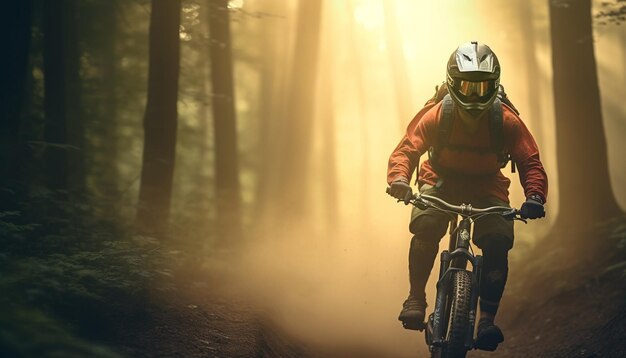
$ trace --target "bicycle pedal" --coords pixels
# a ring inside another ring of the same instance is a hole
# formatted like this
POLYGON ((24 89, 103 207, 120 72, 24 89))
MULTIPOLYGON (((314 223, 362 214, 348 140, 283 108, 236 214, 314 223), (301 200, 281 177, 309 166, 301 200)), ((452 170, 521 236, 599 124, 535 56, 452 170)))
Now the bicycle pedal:
POLYGON ((404 329, 412 330, 423 331, 426 327, 425 323, 423 322, 404 322, 403 320, 402 324, 404 329))

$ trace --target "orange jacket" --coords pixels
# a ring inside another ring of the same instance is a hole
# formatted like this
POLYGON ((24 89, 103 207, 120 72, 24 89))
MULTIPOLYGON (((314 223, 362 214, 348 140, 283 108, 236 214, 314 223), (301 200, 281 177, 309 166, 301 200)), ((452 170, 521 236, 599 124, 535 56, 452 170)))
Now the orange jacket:
MULTIPOLYGON (((446 190, 453 190, 471 194, 472 198, 494 197, 508 203, 508 189, 511 181, 500 172, 496 154, 490 151, 490 129, 488 120, 482 120, 477 131, 471 135, 464 128, 460 120, 454 120, 448 144, 439 154, 439 165, 467 175, 446 176, 444 183, 446 190), (453 148, 469 148, 474 150, 457 150, 453 148)), ((518 169, 520 180, 526 196, 539 195, 545 203, 547 196, 547 176, 540 160, 538 148, 531 134, 520 118, 509 108, 503 104, 503 147, 510 154, 518 169)), ((419 163, 419 157, 437 144, 439 134, 438 129, 442 101, 436 104, 429 103, 419 112, 407 127, 407 132, 389 158, 387 180, 389 184, 400 176, 410 180, 413 172, 419 163)), ((428 159, 420 167, 418 179, 419 186, 425 184, 436 185, 440 177, 428 159)))

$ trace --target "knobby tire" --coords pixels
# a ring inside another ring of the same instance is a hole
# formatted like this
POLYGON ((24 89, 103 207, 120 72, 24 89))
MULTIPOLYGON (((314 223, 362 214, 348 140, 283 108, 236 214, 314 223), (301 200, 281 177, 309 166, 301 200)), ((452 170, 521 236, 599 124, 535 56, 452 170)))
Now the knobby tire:
POLYGON ((465 358, 468 352, 465 346, 465 342, 469 328, 469 319, 471 300, 471 294, 472 280, 471 273, 467 271, 455 271, 453 273, 451 290, 448 297, 452 300, 449 315, 449 321, 446 339, 446 343, 438 356, 442 358, 465 358))

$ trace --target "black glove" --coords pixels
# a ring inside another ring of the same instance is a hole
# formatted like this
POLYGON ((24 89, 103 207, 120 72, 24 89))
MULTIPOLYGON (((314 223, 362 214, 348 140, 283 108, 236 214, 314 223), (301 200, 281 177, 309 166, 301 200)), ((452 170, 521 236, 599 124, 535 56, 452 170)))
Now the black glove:
POLYGON ((537 195, 531 195, 522 205, 520 211, 522 218, 535 219, 545 217, 545 211, 541 197, 537 195))
POLYGON ((409 203, 409 200, 412 196, 412 190, 409 183, 407 179, 403 177, 400 177, 392 182, 389 188, 387 188, 387 193, 397 199, 402 200, 407 204, 409 203))

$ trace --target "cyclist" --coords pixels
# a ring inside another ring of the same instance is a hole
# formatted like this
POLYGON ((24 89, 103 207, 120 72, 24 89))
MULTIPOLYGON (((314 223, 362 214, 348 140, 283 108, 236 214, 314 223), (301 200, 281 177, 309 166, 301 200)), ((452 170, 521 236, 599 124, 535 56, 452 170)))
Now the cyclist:
MULTIPOLYGON (((540 159, 538 148, 531 134, 513 109, 497 99, 500 77, 500 64, 494 52, 485 44, 471 42, 460 45, 451 55, 447 65, 447 88, 450 96, 414 118, 401 141, 390 156, 388 170, 389 194, 398 199, 403 199, 412 194, 410 180, 422 154, 429 152, 429 158, 420 167, 417 181, 420 192, 439 197, 453 204, 470 203, 477 208, 498 205, 509 206, 508 191, 510 180, 502 174, 501 169, 510 158, 517 167, 526 198, 521 207, 522 215, 530 219, 545 217, 544 206, 547 194, 547 177, 540 159), (442 110, 447 99, 449 104, 446 111, 442 110)), ((474 224, 474 243, 483 251, 484 263, 480 285, 480 317, 475 345, 476 349, 495 350, 505 337, 494 321, 505 286, 508 270, 508 251, 514 246, 513 222, 496 215, 489 215, 474 224)), ((409 271, 410 291, 398 319, 413 326, 424 322, 426 305, 425 286, 438 251, 438 243, 445 234, 449 219, 446 214, 432 209, 413 208, 409 229, 412 234, 409 253, 409 271)))

